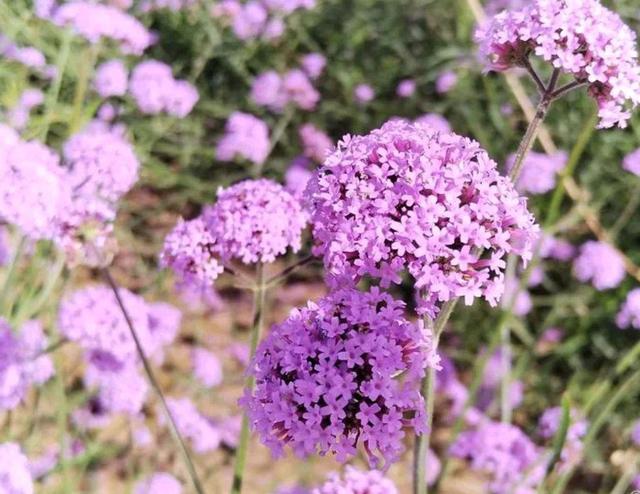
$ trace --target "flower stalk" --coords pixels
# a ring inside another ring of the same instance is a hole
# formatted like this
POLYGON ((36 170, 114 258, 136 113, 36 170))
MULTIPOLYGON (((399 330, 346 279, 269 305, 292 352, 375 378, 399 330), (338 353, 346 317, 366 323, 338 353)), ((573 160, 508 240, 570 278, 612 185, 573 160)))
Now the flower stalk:
MULTIPOLYGON (((264 276, 264 266, 260 262, 257 267, 257 277, 258 279, 254 297, 254 311, 253 326, 250 345, 250 362, 254 358, 261 335, 264 322, 266 286, 264 276)), ((240 494, 242 490, 250 432, 249 419, 246 412, 243 415, 239 441, 236 453, 233 479, 230 494, 240 494)), ((252 393, 255 383, 255 379, 251 374, 247 377, 245 389, 247 393, 252 393)))

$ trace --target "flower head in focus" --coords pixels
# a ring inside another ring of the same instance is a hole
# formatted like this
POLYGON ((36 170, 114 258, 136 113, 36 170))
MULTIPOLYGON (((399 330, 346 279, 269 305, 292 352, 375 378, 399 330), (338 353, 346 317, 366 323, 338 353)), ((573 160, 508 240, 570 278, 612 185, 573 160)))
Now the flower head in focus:
POLYGON ((403 450, 404 427, 411 426, 419 433, 424 431, 424 402, 416 386, 428 366, 438 366, 438 360, 431 346, 430 336, 420 327, 402 318, 403 304, 376 289, 366 292, 350 289, 336 290, 318 302, 293 311, 285 322, 274 326, 259 348, 249 370, 256 380, 256 389, 242 400, 253 427, 274 454, 279 455, 288 444, 298 456, 333 453, 343 462, 354 456, 358 445, 363 445, 372 465, 377 465, 382 457, 386 464, 395 461, 403 450))
POLYGON ((498 173, 496 164, 476 142, 453 134, 443 134, 430 127, 394 119, 366 136, 346 136, 316 172, 307 189, 316 254, 324 256, 328 282, 333 285, 353 285, 366 275, 378 279, 383 286, 400 282, 402 273, 407 271, 415 278, 415 285, 422 295, 419 304, 420 312, 435 315, 441 303, 461 296, 469 304, 477 297, 483 297, 494 306, 503 294, 506 256, 513 253, 529 261, 538 228, 527 208, 526 199, 519 196, 511 182, 498 173))
POLYGON ((490 70, 502 71, 523 64, 526 57, 533 53, 579 82, 587 85, 589 94, 595 99, 599 109, 600 128, 607 128, 615 125, 624 128, 631 115, 627 108, 635 108, 640 102, 640 69, 634 31, 626 25, 617 14, 603 6, 599 0, 533 0, 519 10, 501 12, 485 25, 481 26, 476 34, 481 53, 486 60, 490 70))
POLYGON ((327 481, 321 486, 312 490, 310 494, 398 494, 398 490, 392 481, 384 476, 383 472, 377 470, 363 471, 349 465, 345 469, 344 476, 337 473, 330 474, 327 481))

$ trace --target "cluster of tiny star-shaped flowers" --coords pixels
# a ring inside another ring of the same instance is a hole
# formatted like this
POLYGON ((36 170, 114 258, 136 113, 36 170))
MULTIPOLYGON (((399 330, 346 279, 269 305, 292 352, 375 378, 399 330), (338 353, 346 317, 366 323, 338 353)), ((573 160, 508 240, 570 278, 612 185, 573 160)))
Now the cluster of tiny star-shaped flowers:
POLYGON ((640 329, 640 288, 635 288, 629 292, 625 301, 622 305, 620 310, 616 317, 616 323, 618 327, 622 329, 630 327, 636 329, 640 329))
POLYGON ((342 477, 337 473, 330 474, 328 480, 321 486, 312 490, 310 494, 398 494, 398 490, 392 481, 385 477, 383 473, 377 470, 362 471, 351 466, 347 466, 342 477))
POLYGON ((529 493, 536 492, 535 487, 543 478, 545 465, 539 461, 540 455, 539 449, 527 435, 515 425, 487 420, 483 420, 475 429, 461 433, 450 449, 450 454, 455 457, 468 459, 472 469, 490 474, 491 478, 488 485, 488 492, 495 494, 505 494, 514 492, 529 493))
POLYGON ((311 179, 306 191, 311 211, 311 220, 315 242, 314 254, 323 255, 330 285, 356 284, 364 275, 379 279, 383 286, 400 282, 403 272, 408 271, 415 279, 415 287, 426 295, 420 298, 419 311, 435 316, 441 303, 463 295, 468 304, 476 297, 483 297, 494 306, 503 294, 505 259, 508 254, 518 254, 525 260, 531 259, 533 244, 539 230, 523 199, 508 179, 499 175, 496 164, 476 142, 452 133, 440 133, 431 127, 394 119, 366 136, 346 136, 311 179))
POLYGON ((267 179, 242 181, 226 189, 219 188, 217 202, 205 208, 201 216, 191 221, 181 221, 167 237, 160 257, 162 265, 172 268, 183 281, 201 286, 211 284, 223 270, 223 263, 234 260, 247 264, 272 262, 289 248, 295 252, 301 248, 301 234, 306 224, 307 216, 299 201, 279 184, 267 179))
POLYGON ((576 81, 587 84, 589 93, 596 100, 599 110, 600 128, 616 126, 625 127, 630 116, 627 106, 636 107, 640 101, 640 67, 637 60, 636 36, 632 29, 625 25, 619 16, 602 5, 599 0, 533 0, 520 10, 501 12, 485 25, 481 26, 477 34, 481 53, 487 60, 489 70, 502 71, 514 66, 522 65, 524 59, 533 53, 563 72, 574 77, 576 81))
POLYGON ((417 385, 427 366, 438 367, 438 362, 429 334, 403 317, 404 304, 375 288, 368 292, 347 288, 334 291, 316 303, 309 302, 306 307, 294 310, 284 322, 274 326, 259 347, 249 371, 256 379, 255 391, 241 400, 254 428, 276 456, 281 454, 284 446, 289 445, 296 454, 303 457, 316 453, 323 455, 333 452, 339 461, 346 461, 355 455, 358 445, 363 445, 372 466, 378 466, 381 457, 388 464, 398 459, 403 449, 404 427, 414 427, 418 435, 425 431, 424 402, 417 385))

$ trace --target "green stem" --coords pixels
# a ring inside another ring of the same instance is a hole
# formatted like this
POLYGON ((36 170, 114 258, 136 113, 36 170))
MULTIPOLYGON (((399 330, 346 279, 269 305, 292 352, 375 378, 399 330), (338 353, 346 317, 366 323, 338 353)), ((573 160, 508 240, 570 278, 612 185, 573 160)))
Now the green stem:
POLYGON ((104 267, 100 269, 104 278, 110 287, 117 301, 119 307, 125 319, 135 344, 138 355, 142 361, 144 370, 151 385, 158 397, 165 415, 168 421, 174 439, 182 455, 195 491, 199 494, 204 494, 204 490, 197 475, 194 465, 185 443, 165 399, 164 395, 156 379, 155 375, 145 354, 130 316, 122 300, 117 287, 107 267, 104 267))
POLYGON ((47 94, 44 113, 46 115, 44 128, 42 129, 40 138, 42 142, 46 142, 52 119, 53 108, 58 99, 64 74, 71 49, 71 44, 74 36, 71 29, 67 28, 63 38, 62 44, 56 62, 57 73, 50 90, 47 94))
POLYGON ((9 316, 12 308, 10 303, 6 303, 10 292, 12 282, 16 272, 18 263, 25 245, 26 243, 26 238, 22 235, 21 235, 10 262, 0 295, 0 314, 2 315, 9 316))
MULTIPOLYGON (((257 275, 258 281, 254 301, 254 316, 250 347, 250 357, 252 362, 255 355, 264 324, 266 287, 264 277, 264 267, 260 262, 257 267, 257 275)), ((249 442, 250 429, 249 419, 246 411, 243 416, 239 441, 235 461, 234 472, 231 490, 231 494, 240 494, 242 490, 248 446, 249 442)), ((253 391, 255 380, 253 376, 249 375, 246 381, 246 390, 250 393, 253 391)))
MULTIPOLYGON (((427 453, 430 445, 433 412, 434 408, 435 394, 435 369, 429 368, 421 383, 421 392, 425 400, 425 407, 427 424, 426 431, 421 435, 416 437, 414 453, 413 478, 413 494, 428 494, 428 486, 426 477, 428 457, 427 453)), ((432 330, 433 346, 434 350, 437 350, 440 337, 457 303, 457 299, 453 299, 445 303, 442 307, 438 316, 432 325, 430 319, 425 319, 425 327, 432 330)))

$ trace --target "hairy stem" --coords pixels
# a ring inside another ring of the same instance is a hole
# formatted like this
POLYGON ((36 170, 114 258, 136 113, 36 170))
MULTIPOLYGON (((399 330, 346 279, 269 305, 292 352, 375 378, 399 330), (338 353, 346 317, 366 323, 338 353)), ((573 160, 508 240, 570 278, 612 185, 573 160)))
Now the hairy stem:
POLYGON ((158 397, 162 408, 170 427, 171 432, 183 458, 188 471, 189 476, 195 490, 199 494, 204 494, 204 490, 198 477, 192 460, 183 438, 179 430, 150 364, 145 354, 130 316, 123 302, 116 285, 107 267, 104 267, 100 269, 103 276, 113 292, 119 307, 125 319, 135 344, 138 355, 142 361, 144 370, 151 385, 158 397))
MULTIPOLYGON (((428 486, 426 478, 427 468, 427 454, 430 444, 435 395, 435 369, 429 368, 421 383, 421 392, 425 400, 425 405, 427 425, 426 430, 422 435, 416 437, 414 454, 413 477, 413 494, 428 494, 428 486)), ((440 337, 457 303, 457 299, 453 299, 445 303, 442 307, 439 314, 434 323, 429 320, 425 320, 425 327, 432 330, 433 344, 434 351, 438 346, 440 337)))
MULTIPOLYGON (((254 305, 254 314, 253 325, 250 348, 250 359, 253 360, 261 335, 264 322, 265 308, 265 299, 266 289, 264 277, 264 268, 262 264, 258 264, 257 268, 258 274, 257 288, 255 292, 254 305)), ((250 433, 249 428, 249 421, 246 411, 243 415, 239 442, 236 452, 234 473, 231 490, 231 494, 241 494, 242 488, 250 433)), ((247 392, 252 392, 255 382, 254 376, 248 375, 246 382, 246 388, 247 392)))

